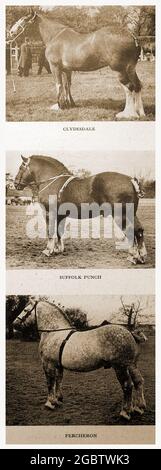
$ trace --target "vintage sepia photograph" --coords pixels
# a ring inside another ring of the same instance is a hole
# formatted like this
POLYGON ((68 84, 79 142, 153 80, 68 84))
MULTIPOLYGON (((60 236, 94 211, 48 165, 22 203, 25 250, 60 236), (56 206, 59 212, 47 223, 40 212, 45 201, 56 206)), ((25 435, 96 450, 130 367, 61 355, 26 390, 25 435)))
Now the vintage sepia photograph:
POLYGON ((156 195, 155 141, 156 63, 156 6, 141 4, 80 4, 29 5, 23 2, 16 6, 15 1, 3 6, 5 60, 3 74, 5 94, 4 109, 6 120, 3 125, 2 162, 5 192, 6 290, 4 300, 4 332, 6 380, 5 395, 6 443, 12 445, 63 445, 137 445, 155 444, 157 405, 155 397, 156 380, 155 350, 156 346, 155 287, 156 231, 155 227, 156 195))
POLYGON ((155 184, 154 151, 103 151, 99 152, 92 150, 87 152, 74 150, 69 152, 63 150, 46 154, 13 151, 6 154, 6 241, 7 269, 72 268, 130 268, 134 269, 143 268, 154 268, 155 262, 155 184))
POLYGON ((83 425, 106 426, 110 425, 121 426, 150 426, 155 424, 155 323, 154 296, 122 295, 105 295, 99 296, 66 295, 52 296, 9 295, 6 299, 7 354, 6 359, 6 400, 7 426, 78 426, 83 425))
POLYGON ((155 5, 121 5, 83 6, 79 5, 71 6, 29 6, 7 5, 6 11, 6 121, 104 121, 127 120, 153 121, 155 117, 155 5))

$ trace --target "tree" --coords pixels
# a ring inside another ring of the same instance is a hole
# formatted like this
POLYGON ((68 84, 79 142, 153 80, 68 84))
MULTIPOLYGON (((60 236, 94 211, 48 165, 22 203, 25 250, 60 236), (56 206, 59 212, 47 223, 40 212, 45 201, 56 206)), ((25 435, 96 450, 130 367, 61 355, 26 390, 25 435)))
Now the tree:
POLYGON ((142 328, 138 321, 139 312, 143 309, 140 306, 140 302, 139 300, 136 306, 135 303, 129 304, 124 304, 122 297, 121 296, 121 301, 123 314, 127 317, 127 327, 128 329, 132 334, 136 342, 139 344, 147 341, 147 337, 146 337, 142 328))
POLYGON ((70 323, 72 327, 74 327, 79 330, 83 330, 87 329, 88 326, 87 315, 78 308, 67 308, 69 309, 65 309, 64 313, 70 323))
POLYGON ((129 330, 131 330, 135 329, 138 324, 138 317, 139 313, 142 309, 140 306, 140 302, 139 300, 137 305, 133 304, 135 303, 129 304, 124 304, 122 297, 120 299, 121 301, 123 314, 127 317, 127 325, 129 330))
POLYGON ((12 295, 8 295, 6 299, 6 320, 7 338, 9 339, 13 337, 13 322, 16 318, 22 311, 25 307, 29 300, 29 296, 12 295))

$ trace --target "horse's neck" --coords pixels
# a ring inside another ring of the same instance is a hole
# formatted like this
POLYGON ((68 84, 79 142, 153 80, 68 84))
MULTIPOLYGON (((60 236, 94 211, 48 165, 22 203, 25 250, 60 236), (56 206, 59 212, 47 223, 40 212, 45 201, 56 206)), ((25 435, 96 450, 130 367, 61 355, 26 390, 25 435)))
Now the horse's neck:
POLYGON ((60 163, 59 165, 55 163, 55 166, 54 163, 54 158, 53 161, 53 165, 50 163, 44 160, 34 159, 34 157, 31 161, 30 166, 31 170, 35 177, 35 180, 38 182, 48 180, 48 178, 49 178, 62 174, 68 174, 69 172, 64 166, 64 165, 60 163))
POLYGON ((54 38, 64 26, 58 23, 47 19, 42 16, 39 16, 39 28, 41 36, 46 46, 50 41, 50 40, 54 38))
POLYGON ((56 330, 70 328, 70 324, 65 317, 63 313, 60 309, 56 306, 44 301, 40 301, 38 305, 37 306, 37 322, 38 330, 56 330))

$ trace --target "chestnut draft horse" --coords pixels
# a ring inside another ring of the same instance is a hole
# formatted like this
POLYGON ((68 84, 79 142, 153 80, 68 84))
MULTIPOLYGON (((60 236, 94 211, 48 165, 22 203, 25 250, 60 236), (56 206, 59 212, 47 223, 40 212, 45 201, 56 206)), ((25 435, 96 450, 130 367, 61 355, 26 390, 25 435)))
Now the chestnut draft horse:
POLYGON ((45 406, 52 410, 61 404, 63 398, 61 388, 64 369, 77 372, 89 372, 103 367, 107 369, 112 367, 115 371, 123 391, 123 405, 120 415, 125 419, 130 420, 132 412, 137 412, 142 415, 146 406, 144 397, 143 384, 143 379, 137 365, 138 353, 138 347, 132 334, 123 326, 110 324, 83 331, 79 331, 72 327, 64 311, 57 306, 52 304, 48 301, 31 299, 28 305, 17 318, 13 324, 14 328, 18 330, 35 327, 39 333, 40 337, 40 342, 39 349, 43 367, 46 377, 48 389, 48 396, 45 406), (135 392, 134 398, 132 395, 133 384, 135 392))
POLYGON ((125 109, 116 115, 117 119, 127 118, 132 119, 136 119, 145 115, 142 102, 141 93, 141 84, 136 72, 136 66, 140 53, 140 48, 134 35, 127 30, 123 30, 116 33, 110 33, 109 28, 104 27, 91 33, 85 34, 77 32, 68 26, 61 24, 53 19, 49 18, 44 14, 31 10, 30 14, 21 18, 13 25, 8 33, 8 41, 13 41, 25 31, 31 24, 38 25, 41 36, 46 46, 46 57, 50 65, 50 68, 56 82, 57 98, 57 103, 50 108, 56 110, 73 107, 75 104, 71 94, 71 77, 72 71, 90 72, 108 66, 119 74, 119 79, 124 89, 126 97, 125 109))
MULTIPOLYGON (((15 187, 20 190, 27 186, 31 187, 38 197, 39 201, 46 209, 46 217, 48 237, 48 242, 47 247, 44 251, 45 255, 49 256, 54 252, 64 252, 63 236, 65 228, 66 217, 70 215, 71 218, 86 219, 102 215, 107 218, 110 214, 114 219, 114 221, 124 232, 126 229, 126 236, 129 241, 129 260, 133 263, 145 263, 147 253, 145 246, 143 232, 143 228, 136 214, 138 206, 138 195, 139 187, 129 176, 112 172, 104 172, 93 176, 81 178, 73 176, 63 164, 54 158, 39 155, 26 158, 22 156, 22 162, 15 180, 15 187), (51 216, 51 211, 49 203, 50 196, 57 196, 57 211, 56 215, 57 221, 57 237, 55 237, 54 226, 51 234, 51 230, 49 216, 49 208, 51 216), (115 205, 121 204, 121 212, 116 221, 115 205), (127 222, 127 204, 131 204, 132 208, 132 214, 129 214, 129 219, 127 222), (88 205, 88 211, 83 212, 81 207, 85 207, 88 205), (97 205, 98 211, 96 210, 97 205)), ((125 234, 121 234, 125 239, 125 234)))

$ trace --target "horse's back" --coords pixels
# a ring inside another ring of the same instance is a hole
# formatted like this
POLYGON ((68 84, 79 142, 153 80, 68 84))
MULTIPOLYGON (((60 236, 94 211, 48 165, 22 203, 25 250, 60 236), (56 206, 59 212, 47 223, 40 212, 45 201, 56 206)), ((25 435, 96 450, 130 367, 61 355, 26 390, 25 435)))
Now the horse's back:
POLYGON ((111 203, 122 202, 126 203, 129 202, 134 202, 137 206, 138 202, 138 199, 135 191, 131 181, 131 177, 127 175, 122 174, 115 172, 104 172, 96 175, 93 181, 92 190, 93 195, 99 199, 106 197, 105 198, 111 203))
POLYGON ((128 364, 135 361, 137 351, 137 347, 134 339, 130 332, 125 328, 120 325, 106 325, 93 329, 81 332, 76 332, 68 341, 65 346, 62 357, 62 366, 71 370, 87 371, 106 366, 111 367, 115 364, 128 364))
POLYGON ((46 52, 47 58, 55 63, 60 63, 60 64, 64 70, 69 70, 92 71, 109 65, 112 69, 120 71, 126 61, 131 60, 135 62, 138 57, 136 45, 132 37, 127 33, 111 33, 108 28, 105 27, 89 33, 81 33, 76 31, 69 27, 63 27, 59 34, 53 36, 48 45, 46 52))

